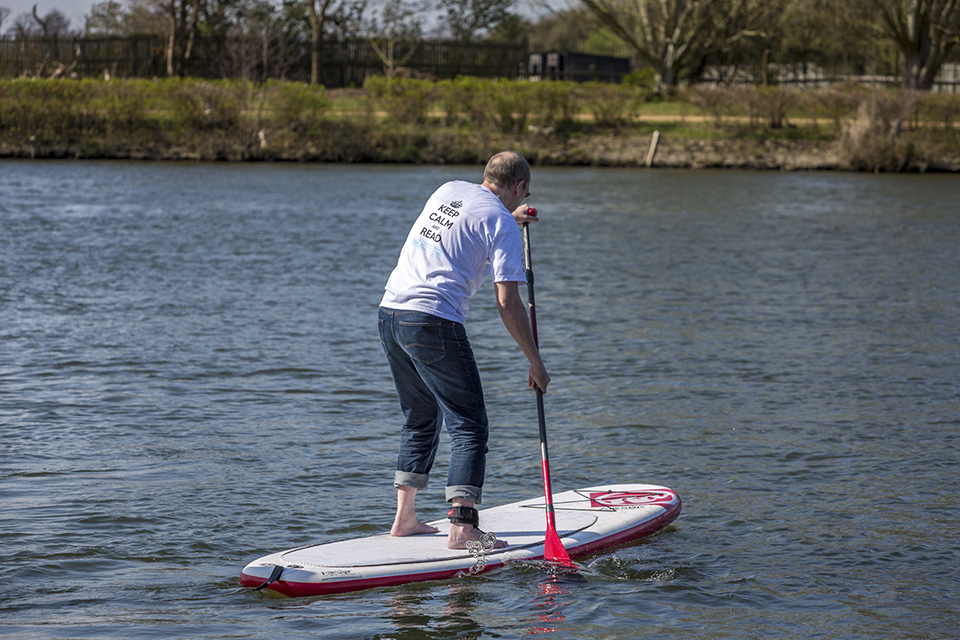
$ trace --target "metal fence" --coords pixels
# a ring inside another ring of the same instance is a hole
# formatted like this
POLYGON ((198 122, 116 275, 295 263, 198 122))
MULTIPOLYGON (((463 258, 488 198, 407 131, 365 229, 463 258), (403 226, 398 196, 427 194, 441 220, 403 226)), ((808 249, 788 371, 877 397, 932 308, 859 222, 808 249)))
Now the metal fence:
MULTIPOLYGON (((876 87, 900 87, 902 74, 902 61, 894 43, 880 40, 871 47, 857 51, 848 51, 836 56, 826 56, 816 51, 780 48, 776 45, 739 51, 731 55, 710 57, 698 79, 698 84, 728 85, 768 85, 794 89, 818 89, 840 84, 855 84, 876 87)), ((960 66, 960 47, 953 50, 941 68, 932 88, 936 92, 957 92, 960 88, 958 73, 960 66)))
MULTIPOLYGON (((697 85, 734 86, 769 85, 792 89, 813 89, 848 83, 876 87, 900 87, 903 66, 894 42, 878 39, 872 46, 860 51, 846 51, 839 55, 829 56, 817 51, 781 47, 777 42, 742 47, 736 50, 708 56, 690 83, 697 85)), ((580 55, 591 54, 629 59, 630 70, 642 68, 646 64, 627 46, 610 43, 591 49, 569 49, 561 43, 545 42, 530 42, 530 51, 565 50, 575 51, 580 55)), ((954 47, 943 64, 932 87, 933 91, 960 93, 960 47, 954 47)), ((531 76, 536 66, 531 62, 531 76)), ((550 79, 552 75, 548 73, 543 76, 550 79)))
MULTIPOLYGON (((45 76, 145 78, 177 75, 205 78, 230 78, 257 81, 269 79, 309 81, 311 73, 311 41, 271 36, 264 37, 198 38, 188 44, 178 42, 171 57, 166 38, 158 36, 104 37, 0 39, 0 77, 45 76)), ((442 79, 460 75, 512 78, 520 77, 527 64, 527 50, 514 46, 482 43, 475 44, 441 40, 390 43, 359 39, 322 41, 319 56, 319 80, 329 87, 360 86, 370 76, 383 75, 388 67, 401 74, 411 74, 442 79)))

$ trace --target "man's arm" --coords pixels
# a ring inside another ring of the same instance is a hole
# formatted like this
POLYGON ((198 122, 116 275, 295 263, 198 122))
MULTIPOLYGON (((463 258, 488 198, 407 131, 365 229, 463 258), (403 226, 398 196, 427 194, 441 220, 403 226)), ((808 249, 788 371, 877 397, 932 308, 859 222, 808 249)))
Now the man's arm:
POLYGON ((495 288, 498 308, 503 323, 530 363, 528 383, 532 389, 535 386, 545 393, 550 380, 536 345, 525 306, 519 294, 519 284, 515 282, 495 282, 495 288))

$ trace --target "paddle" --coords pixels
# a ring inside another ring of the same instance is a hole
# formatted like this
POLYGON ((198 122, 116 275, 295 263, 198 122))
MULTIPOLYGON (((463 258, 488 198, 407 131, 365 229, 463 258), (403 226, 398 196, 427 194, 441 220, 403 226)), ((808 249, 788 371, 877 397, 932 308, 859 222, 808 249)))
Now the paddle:
MULTIPOLYGON (((546 529, 544 558, 551 561, 555 561, 571 568, 575 566, 563 545, 556 530, 555 515, 549 471, 549 463, 543 395, 542 389, 536 388, 536 392, 543 477, 545 495, 546 529)), ((535 344, 539 350, 536 316, 533 273, 529 234, 529 223, 523 223, 523 244, 531 327, 535 344)))

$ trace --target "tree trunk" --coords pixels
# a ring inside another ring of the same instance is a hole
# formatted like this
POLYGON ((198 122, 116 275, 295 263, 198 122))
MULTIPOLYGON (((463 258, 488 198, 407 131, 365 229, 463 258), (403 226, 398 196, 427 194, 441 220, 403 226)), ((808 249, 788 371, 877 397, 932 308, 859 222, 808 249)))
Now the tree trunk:
MULTIPOLYGON (((910 47, 901 47, 901 59, 904 66, 901 87, 906 90, 929 89, 929 86, 921 87, 925 73, 925 68, 931 59, 931 48, 930 31, 931 27, 929 14, 924 14, 923 3, 912 0, 908 4, 908 11, 904 25, 910 47)), ((929 7, 925 10, 929 13, 929 7)))
POLYGON ((187 63, 191 60, 196 37, 197 29, 200 18, 200 8, 198 0, 194 0, 192 4, 193 6, 193 14, 192 19, 189 15, 189 10, 185 1, 181 4, 183 8, 182 13, 183 19, 182 23, 187 31, 187 41, 185 45, 181 63, 181 73, 186 76, 187 68, 187 63))
POLYGON ((167 73, 168 77, 174 77, 174 54, 176 34, 174 23, 172 19, 166 46, 166 59, 167 73))
POLYGON ((306 0, 307 16, 311 29, 311 77, 310 84, 315 85, 320 83, 320 63, 321 41, 326 15, 330 5, 331 0, 320 0, 320 4, 319 11, 316 2, 318 0, 306 0))
POLYGON ((925 70, 925 61, 922 57, 921 53, 917 51, 901 51, 901 59, 903 66, 901 81, 901 88, 904 90, 929 90, 932 85, 932 79, 927 81, 925 70))
POLYGON ((667 66, 665 65, 661 67, 660 76, 660 90, 666 94, 671 94, 675 91, 678 80, 679 72, 675 66, 667 66))
POLYGON ((313 85, 319 84, 320 68, 320 41, 321 35, 319 23, 315 23, 312 30, 311 55, 311 77, 310 84, 313 85))

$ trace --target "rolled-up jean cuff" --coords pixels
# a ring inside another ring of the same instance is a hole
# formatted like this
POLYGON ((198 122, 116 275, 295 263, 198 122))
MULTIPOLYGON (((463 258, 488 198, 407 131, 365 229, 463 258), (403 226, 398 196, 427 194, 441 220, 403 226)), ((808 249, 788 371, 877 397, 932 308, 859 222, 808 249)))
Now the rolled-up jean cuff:
POLYGON ((419 490, 427 488, 429 478, 428 474, 424 474, 397 470, 395 473, 394 486, 398 488, 402 486, 408 486, 419 490))
POLYGON ((450 485, 445 488, 446 501, 450 502, 455 498, 459 498, 473 501, 478 504, 481 503, 482 488, 468 485, 450 485))

